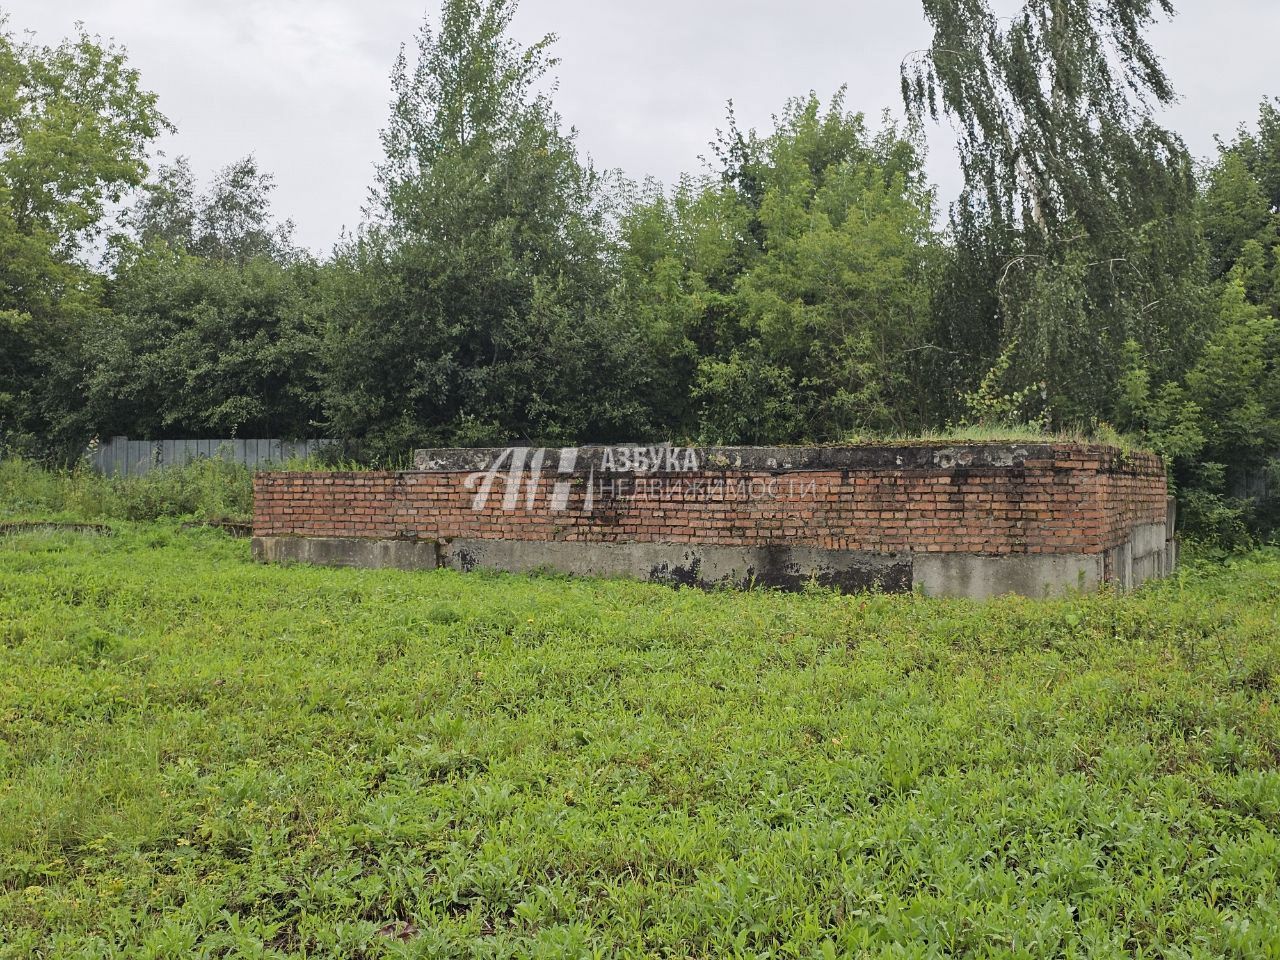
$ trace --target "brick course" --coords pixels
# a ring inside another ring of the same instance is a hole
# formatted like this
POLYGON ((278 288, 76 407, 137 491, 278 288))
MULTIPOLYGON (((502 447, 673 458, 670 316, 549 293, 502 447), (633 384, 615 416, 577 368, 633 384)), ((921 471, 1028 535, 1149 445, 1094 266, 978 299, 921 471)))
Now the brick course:
POLYGON ((461 538, 608 543, 642 542, 738 546, 791 545, 839 551, 957 553, 997 556, 1020 554, 1099 554, 1125 541, 1136 526, 1163 522, 1166 515, 1166 476, 1159 457, 1104 446, 1058 444, 1036 446, 1034 455, 1009 465, 763 470, 701 469, 691 473, 613 474, 595 478, 591 508, 585 511, 586 483, 573 485, 565 510, 551 511, 552 486, 564 478, 544 473, 529 496, 527 479, 511 509, 504 509, 505 474, 500 475, 483 510, 473 510, 474 488, 466 484, 471 471, 449 469, 395 472, 266 472, 255 475, 254 535, 448 540, 461 538))

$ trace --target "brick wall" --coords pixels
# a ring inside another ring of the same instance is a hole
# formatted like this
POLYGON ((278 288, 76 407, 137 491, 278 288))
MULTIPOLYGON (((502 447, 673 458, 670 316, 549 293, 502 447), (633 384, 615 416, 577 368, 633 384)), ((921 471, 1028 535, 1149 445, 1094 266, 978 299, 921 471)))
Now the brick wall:
POLYGON ((1007 458, 938 456, 885 458, 883 447, 863 466, 853 456, 842 468, 716 469, 706 466, 692 472, 614 473, 566 478, 551 473, 522 475, 516 495, 506 499, 506 472, 498 477, 486 502, 476 509, 477 484, 473 470, 448 468, 399 472, 261 473, 255 477, 254 535, 446 540, 460 538, 607 543, 641 542, 741 546, 789 545, 848 551, 982 554, 1097 554, 1122 542, 1136 526, 1164 522, 1167 484, 1159 458, 1098 446, 1044 444, 1007 458))

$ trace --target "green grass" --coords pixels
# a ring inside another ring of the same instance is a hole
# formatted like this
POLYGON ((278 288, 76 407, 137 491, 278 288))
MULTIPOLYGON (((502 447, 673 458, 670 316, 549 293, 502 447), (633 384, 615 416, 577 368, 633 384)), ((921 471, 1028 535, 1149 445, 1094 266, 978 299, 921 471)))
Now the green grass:
POLYGON ((246 467, 216 459, 203 458, 186 465, 155 470, 142 476, 102 477, 85 466, 72 470, 49 470, 20 458, 0 458, 0 523, 34 517, 92 521, 111 519, 148 520, 170 517, 207 521, 214 520, 249 521, 252 511, 252 473, 246 467))
POLYGON ((909 434, 871 434, 851 433, 840 443, 880 446, 927 444, 1003 444, 1010 443, 1108 445, 1129 452, 1139 449, 1134 438, 1103 424, 1091 430, 1077 429, 1046 430, 1028 425, 978 425, 960 426, 909 434))
POLYGON ((1280 554, 1269 552, 1193 570, 1131 596, 979 604, 908 597, 699 593, 625 582, 269 567, 251 564, 247 544, 211 530, 115 522, 110 537, 41 531, 0 538, 0 957, 761 956, 1280 956, 1280 707, 1280 554))

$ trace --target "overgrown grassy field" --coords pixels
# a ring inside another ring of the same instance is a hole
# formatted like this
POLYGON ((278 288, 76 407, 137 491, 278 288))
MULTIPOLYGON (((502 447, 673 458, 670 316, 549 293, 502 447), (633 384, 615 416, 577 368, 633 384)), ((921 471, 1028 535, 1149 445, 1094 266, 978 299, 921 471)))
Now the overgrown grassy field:
POLYGON ((1195 568, 1132 596, 980 604, 905 597, 697 593, 623 582, 267 567, 251 564, 246 542, 169 523, 113 522, 110 536, 37 531, 0 537, 0 957, 771 956, 1280 956, 1280 707, 1280 553, 1195 568))

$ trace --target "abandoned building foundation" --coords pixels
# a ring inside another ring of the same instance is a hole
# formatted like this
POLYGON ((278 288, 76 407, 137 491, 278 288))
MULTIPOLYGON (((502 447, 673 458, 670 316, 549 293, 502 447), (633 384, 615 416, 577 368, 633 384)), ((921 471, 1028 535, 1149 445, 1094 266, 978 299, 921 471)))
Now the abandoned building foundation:
POLYGON ((371 472, 265 472, 255 475, 254 556, 265 561, 419 570, 443 568, 629 577, 676 585, 799 588, 811 583, 844 591, 920 591, 927 595, 983 598, 1012 593, 1041 598, 1095 590, 1108 582, 1125 590, 1173 570, 1177 556, 1172 503, 1159 457, 1096 444, 995 444, 765 448, 614 447, 418 450, 414 470, 371 472))

